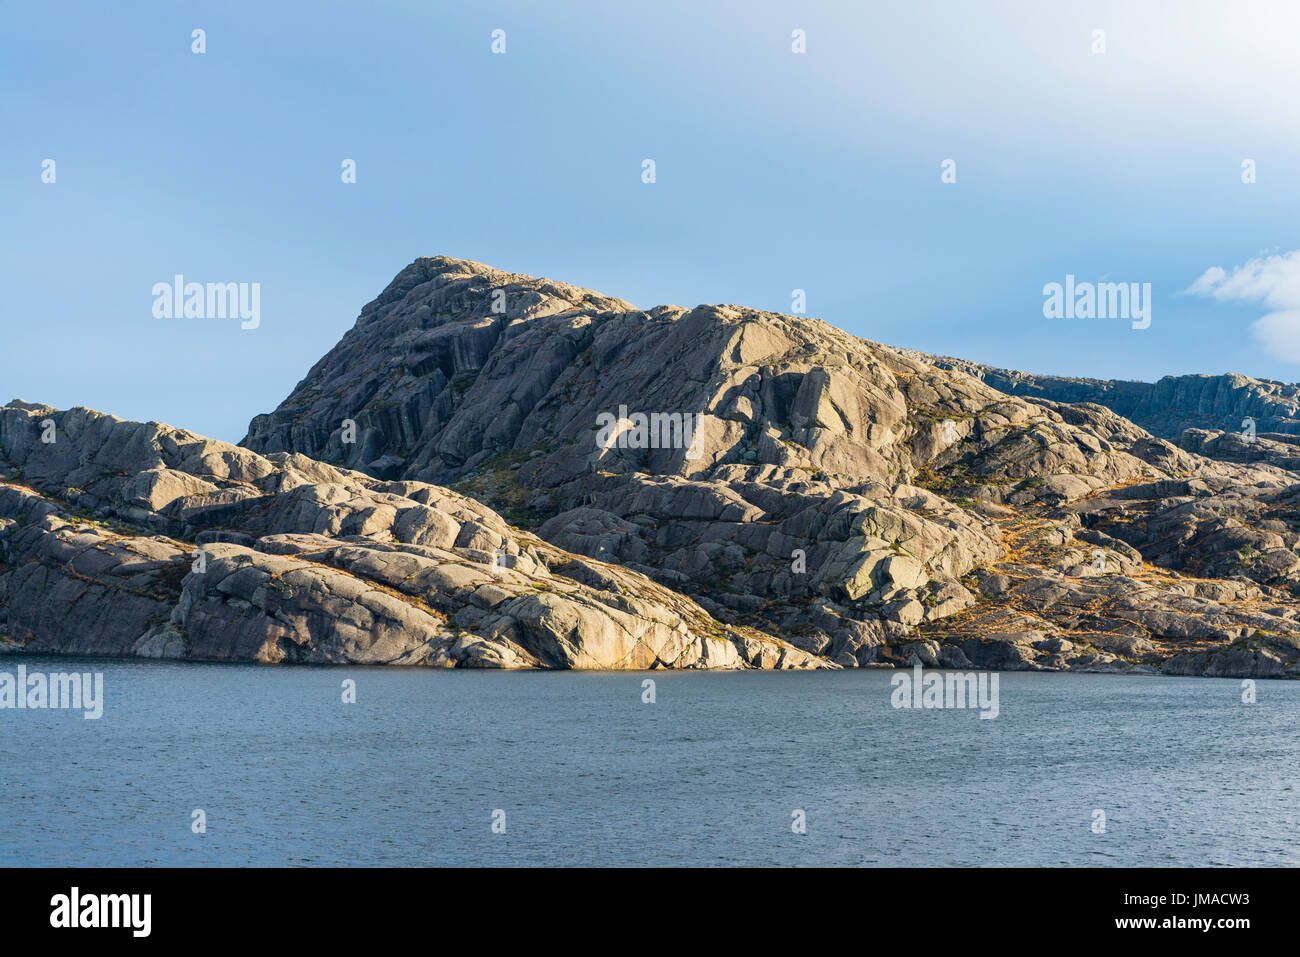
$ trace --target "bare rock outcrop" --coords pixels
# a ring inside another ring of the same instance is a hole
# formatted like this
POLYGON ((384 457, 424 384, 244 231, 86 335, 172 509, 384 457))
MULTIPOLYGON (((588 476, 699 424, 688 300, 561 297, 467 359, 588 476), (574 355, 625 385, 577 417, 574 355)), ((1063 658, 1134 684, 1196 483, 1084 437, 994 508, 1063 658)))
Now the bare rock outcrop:
POLYGON ((719 623, 695 603, 631 570, 574 555, 509 525, 491 509, 447 489, 419 482, 387 481, 285 452, 266 456, 157 423, 133 423, 84 409, 63 411, 13 402, 0 411, 0 651, 305 663, 345 663, 513 668, 816 668, 830 665, 776 637, 719 623))

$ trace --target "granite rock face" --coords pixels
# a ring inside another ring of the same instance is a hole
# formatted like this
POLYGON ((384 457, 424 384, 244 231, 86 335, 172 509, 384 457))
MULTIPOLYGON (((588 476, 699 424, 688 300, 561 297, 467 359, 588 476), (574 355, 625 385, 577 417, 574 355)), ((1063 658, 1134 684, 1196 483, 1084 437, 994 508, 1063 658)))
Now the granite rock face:
POLYGON ((450 490, 422 482, 385 480, 328 465, 293 452, 263 455, 156 423, 127 422, 83 408, 64 411, 16 402, 0 409, 0 652, 156 657, 230 661, 418 665, 444 667, 634 669, 658 668, 813 668, 833 666, 769 634, 719 623, 692 601, 628 568, 569 553, 507 523, 490 508, 450 490))
MULTIPOLYGON (((242 445, 271 461, 307 456, 397 487, 431 482, 487 504, 541 543, 688 598, 721 623, 784 639, 818 660, 846 667, 923 664, 957 667, 1130 670, 1253 676, 1300 675, 1297 614, 1299 511, 1291 507, 1295 462, 1274 450, 1230 457, 1208 438, 1181 437, 1187 421, 1159 417, 1157 399, 1125 398, 1133 415, 1149 415, 1160 437, 1116 413, 1114 394, 1140 391, 1083 384, 1029 387, 993 370, 867 342, 813 319, 724 306, 634 308, 625 302, 566 285, 442 257, 417 260, 400 274, 275 412, 255 418, 242 445)), ((1256 413, 1266 443, 1295 408, 1292 387, 1258 383, 1189 392, 1201 376, 1160 399, 1206 415, 1256 413)), ((164 468, 132 487, 139 508, 157 504, 183 482, 164 468)))

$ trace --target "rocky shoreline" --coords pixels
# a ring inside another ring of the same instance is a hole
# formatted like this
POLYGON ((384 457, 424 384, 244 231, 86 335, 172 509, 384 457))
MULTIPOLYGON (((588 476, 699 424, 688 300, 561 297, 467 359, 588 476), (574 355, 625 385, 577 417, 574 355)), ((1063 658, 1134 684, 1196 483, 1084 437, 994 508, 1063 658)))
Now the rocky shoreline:
POLYGON ((405 268, 276 411, 256 418, 239 447, 163 425, 15 401, 0 409, 0 653, 130 656, 198 660, 513 668, 758 668, 929 667, 1255 677, 1300 677, 1300 485, 1284 436, 1244 452, 1228 433, 1205 430, 1174 445, 1099 404, 998 391, 986 369, 863 341, 817 320, 721 305, 647 310, 579 288, 439 256, 405 268), (615 412, 631 427, 690 414, 689 441, 611 441, 599 428, 615 412))

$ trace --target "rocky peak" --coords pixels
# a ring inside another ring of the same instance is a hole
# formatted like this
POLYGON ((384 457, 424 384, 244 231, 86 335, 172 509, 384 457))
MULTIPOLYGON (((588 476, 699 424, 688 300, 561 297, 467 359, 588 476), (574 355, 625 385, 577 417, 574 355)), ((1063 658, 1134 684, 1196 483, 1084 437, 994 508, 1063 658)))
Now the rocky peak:
MULTIPOLYGON (((902 661, 1080 667, 1124 660, 1172 660, 1174 639, 1219 642, 1260 631, 1290 633, 1290 605, 1270 605, 1268 628, 1243 623, 1238 608, 1206 604, 1250 588, 1288 602, 1300 563, 1286 519, 1256 543, 1251 522, 1284 514, 1292 474, 1263 462, 1220 462, 1156 436, 1113 411, 1130 386, 1080 380, 1051 393, 1034 378, 864 341, 818 320, 727 305, 641 310, 585 290, 439 258, 409 266, 277 411, 255 419, 244 445, 261 452, 289 449, 385 478, 452 484, 565 549, 625 566, 691 596, 720 619, 802 636, 806 649, 844 665, 902 661), (1143 587, 1145 605, 1136 611, 1113 575, 1150 575, 1152 565, 1166 570, 1143 587), (1125 606, 1112 615, 1072 617, 1065 593, 1092 607, 1125 606), (1180 575, 1227 573, 1237 582, 1184 586, 1180 575), (1036 582, 1010 601, 1005 582, 1036 582), (1151 529, 1178 529, 1176 548, 1151 529), (1264 562, 1237 560, 1243 552, 1271 556, 1264 562)), ((1268 652, 1270 661, 1292 661, 1291 651, 1268 652)), ((1265 395, 1248 383, 1227 389, 1265 395)))

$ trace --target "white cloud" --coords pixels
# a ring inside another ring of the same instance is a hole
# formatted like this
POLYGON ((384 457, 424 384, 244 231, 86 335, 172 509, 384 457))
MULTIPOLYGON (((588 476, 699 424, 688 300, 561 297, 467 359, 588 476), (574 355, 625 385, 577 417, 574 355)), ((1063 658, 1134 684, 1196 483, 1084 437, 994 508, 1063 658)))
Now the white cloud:
POLYGON ((1219 301, 1260 302, 1278 308, 1300 308, 1300 249, 1291 252, 1253 259, 1240 266, 1235 267, 1229 272, 1217 266, 1209 268, 1187 289, 1188 293, 1210 297, 1219 301))
POLYGON ((1300 364, 1300 310, 1285 310, 1268 314, 1255 321, 1251 326, 1251 332, 1271 354, 1286 361, 1300 364))
POLYGON ((1300 249, 1291 252, 1260 257, 1228 270, 1217 266, 1209 268, 1191 284, 1184 292, 1224 302, 1257 302, 1276 310, 1251 323, 1251 332, 1271 354, 1290 362, 1300 363, 1300 249))

